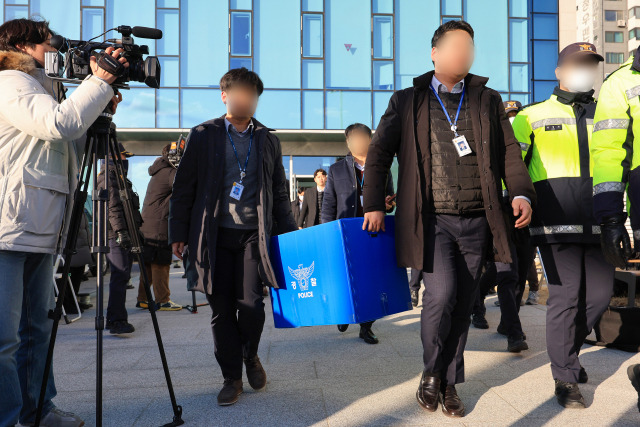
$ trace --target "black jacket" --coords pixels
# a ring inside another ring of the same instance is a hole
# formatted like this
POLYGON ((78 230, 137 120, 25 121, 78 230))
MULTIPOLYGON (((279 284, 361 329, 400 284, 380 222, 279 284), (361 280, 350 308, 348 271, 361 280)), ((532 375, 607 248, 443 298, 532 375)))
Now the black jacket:
MULTIPOLYGON (((394 92, 377 128, 368 152, 366 167, 367 178, 364 184, 364 212, 385 211, 387 175, 395 154, 399 162, 396 220, 396 252, 399 265, 431 272, 433 267, 433 252, 425 250, 425 232, 431 219, 429 213, 431 202, 430 107, 429 88, 434 72, 432 71, 413 79, 413 87, 394 92)), ((509 241, 513 228, 507 211, 503 207, 501 179, 505 181, 510 196, 525 196, 531 200, 535 208, 536 194, 522 157, 521 150, 510 123, 506 116, 500 95, 486 86, 487 78, 470 74, 465 77, 466 96, 468 97, 481 179, 483 201, 490 230, 492 234, 496 261, 511 263, 509 241)))
MULTIPOLYGON (((198 276, 198 290, 211 295, 213 284, 218 223, 224 168, 225 151, 229 146, 223 116, 192 128, 187 140, 187 145, 176 174, 170 203, 169 226, 169 242, 185 242, 189 247, 189 262, 194 263, 198 276)), ((258 186, 257 201, 259 228, 260 274, 265 284, 277 287, 276 280, 269 256, 270 240, 276 221, 280 232, 293 231, 297 229, 291 209, 282 158, 280 141, 270 130, 253 118, 255 152, 258 156, 258 186)))
POLYGON ((174 178, 176 174, 176 169, 165 156, 157 158, 147 171, 151 177, 147 189, 142 210, 143 223, 141 230, 145 240, 144 255, 147 262, 166 265, 171 263, 172 256, 168 238, 168 221, 170 200, 174 178))
MULTIPOLYGON (((125 217, 124 208, 120 195, 116 178, 116 169, 112 161, 109 161, 108 174, 109 172, 108 187, 108 195, 109 199, 108 206, 108 239, 116 239, 116 233, 120 231, 128 231, 125 217)), ((131 199, 135 225, 139 228, 143 223, 140 211, 139 195, 133 191, 131 181, 127 178, 125 169, 124 181, 131 195, 131 199)), ((105 165, 103 164, 97 179, 97 187, 99 191, 105 189, 105 165)))
MULTIPOLYGON (((357 216, 357 184, 354 166, 354 159, 350 153, 345 158, 338 161, 329 168, 322 209, 321 223, 325 223, 344 218, 352 218, 357 216)), ((386 196, 393 195, 393 178, 389 171, 387 182, 386 191, 386 196)), ((393 208, 387 212, 392 212, 393 208)))
POLYGON ((320 224, 320 217, 318 213, 321 209, 318 202, 318 192, 316 185, 305 189, 304 197, 300 212, 300 215, 297 221, 297 227, 307 228, 316 225, 320 224))
POLYGON ((295 223, 297 224, 300 217, 301 208, 299 199, 296 195, 296 200, 291 202, 291 207, 295 223))

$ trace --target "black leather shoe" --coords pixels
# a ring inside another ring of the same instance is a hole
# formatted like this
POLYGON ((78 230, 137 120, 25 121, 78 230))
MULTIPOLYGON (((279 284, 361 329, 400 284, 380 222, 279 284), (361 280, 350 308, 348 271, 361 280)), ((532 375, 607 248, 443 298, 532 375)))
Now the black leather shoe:
POLYGON ((508 337, 508 345, 507 350, 510 352, 518 353, 524 350, 528 350, 529 348, 525 340, 522 335, 508 337))
POLYGON ((588 382, 588 376, 586 370, 581 365, 579 374, 578 383, 579 383, 583 384, 588 382))
POLYGON ((581 409, 585 408, 585 404, 584 399, 576 383, 570 383, 558 380, 555 380, 555 393, 558 403, 565 408, 572 408, 581 409))
POLYGON ((122 320, 118 321, 115 321, 111 323, 107 323, 106 327, 110 332, 112 334, 124 334, 133 333, 135 330, 134 326, 126 321, 122 320))
POLYGON ((340 324, 342 325, 337 325, 338 330, 341 332, 346 332, 349 326, 348 324, 340 324))
POLYGON ((367 344, 378 344, 379 340, 373 332, 371 328, 361 327, 359 337, 363 339, 367 344))
MULTIPOLYGON (((504 336, 508 336, 508 331, 506 327, 501 323, 498 324, 497 331, 498 333, 504 336)), ((522 336, 525 341, 527 338, 526 333, 523 332, 522 336)))
POLYGON ((484 315, 479 314, 475 314, 473 315, 472 316, 472 323, 475 328, 482 329, 488 329, 489 325, 484 315))
POLYGON ((419 387, 416 393, 416 397, 419 404, 426 410, 432 412, 436 411, 440 397, 440 386, 441 382, 440 378, 428 375, 424 372, 423 372, 419 387))
POLYGON ((232 405, 237 402, 239 397, 243 392, 242 383, 242 379, 238 380, 225 380, 223 387, 220 391, 217 398, 218 404, 221 406, 227 406, 232 405))
POLYGON ((262 365, 258 356, 255 356, 249 359, 244 359, 246 370, 247 378, 250 385, 254 390, 261 390, 265 388, 267 381, 267 377, 262 365))
POLYGON ((415 290, 411 290, 411 302, 413 307, 417 307, 419 302, 419 291, 415 290))
POLYGON ((446 386, 441 394, 442 410, 444 414, 450 417, 465 417, 465 409, 464 405, 459 397, 455 388, 455 386, 449 385, 451 386, 446 386))

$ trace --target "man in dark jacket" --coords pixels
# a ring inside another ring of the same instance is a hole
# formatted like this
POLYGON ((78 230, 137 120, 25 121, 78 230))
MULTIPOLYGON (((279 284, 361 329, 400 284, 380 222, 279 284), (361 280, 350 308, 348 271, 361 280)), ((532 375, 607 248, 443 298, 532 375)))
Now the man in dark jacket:
POLYGON ((298 229, 307 228, 321 223, 321 214, 326 183, 327 181, 327 172, 323 169, 319 168, 314 173, 314 181, 317 185, 306 189, 306 195, 303 201, 299 217, 297 221, 298 229))
POLYGON ((263 298, 263 283, 277 288, 274 271, 269 258, 269 245, 275 221, 282 232, 295 231, 296 227, 291 210, 282 158, 280 140, 253 117, 264 85, 257 74, 244 68, 227 71, 220 81, 222 100, 227 105, 227 115, 202 123, 191 130, 187 142, 187 146, 176 175, 171 200, 169 221, 170 239, 175 254, 182 259, 185 244, 189 246, 189 262, 195 265, 198 278, 198 290, 205 292, 212 311, 212 326, 215 356, 220 366, 224 379, 224 385, 218 396, 218 405, 233 405, 243 391, 242 378, 243 359, 251 388, 258 390, 266 387, 266 375, 257 354, 265 318, 263 298))
POLYGON ((300 217, 301 209, 304 200, 304 196, 305 188, 303 187, 298 187, 297 191, 297 195, 295 200, 291 202, 291 207, 295 223, 297 224, 300 217))
POLYGON ((530 221, 535 194, 512 129, 504 111, 500 94, 486 86, 487 79, 469 74, 474 54, 473 29, 465 21, 449 21, 437 29, 432 40, 432 58, 436 70, 415 78, 414 86, 394 93, 378 126, 367 156, 363 228, 372 231, 384 230, 385 191, 388 171, 396 153, 399 161, 396 224, 396 251, 399 265, 423 270, 424 291, 421 321, 424 367, 416 399, 425 410, 435 411, 441 398, 443 413, 459 418, 466 413, 454 385, 464 381, 464 350, 480 271, 492 234, 496 261, 511 262, 509 238, 512 227, 507 225, 507 213, 503 210, 500 180, 505 179, 517 228, 525 227, 530 221))
MULTIPOLYGON (((128 316, 125 304, 127 286, 131 276, 131 270, 133 259, 131 255, 131 240, 125 219, 124 206, 120 197, 115 165, 109 160, 108 169, 108 195, 109 199, 108 212, 108 235, 110 251, 107 255, 110 267, 109 299, 107 309, 107 317, 106 328, 113 334, 133 333, 135 329, 128 321, 128 316)), ((120 144, 119 149, 125 172, 124 181, 132 197, 131 201, 137 227, 142 226, 142 218, 139 212, 140 207, 138 195, 132 191, 132 183, 126 176, 128 168, 128 160, 133 154, 125 150, 124 146, 120 144)), ((103 164, 97 180, 97 186, 99 190, 105 189, 105 165, 103 164)))
MULTIPOLYGON (((362 205, 363 185, 365 174, 365 164, 367 151, 371 141, 372 130, 366 125, 356 122, 345 129, 346 142, 350 152, 344 159, 338 161, 329 168, 328 176, 322 208, 321 223, 327 223, 339 219, 345 218, 362 217, 364 214, 362 205)), ((359 337, 369 344, 377 344, 379 340, 371 329, 374 321, 360 323, 361 327, 359 337)), ((387 181, 385 205, 388 213, 392 212, 394 208, 393 201, 393 176, 389 173, 387 181)), ((338 325, 338 329, 342 332, 346 331, 349 325, 338 325)))
MULTIPOLYGON (((176 174, 176 167, 171 162, 168 157, 171 145, 163 147, 162 156, 157 158, 147 171, 151 177, 147 189, 142 211, 143 224, 140 230, 144 237, 144 245, 143 254, 149 286, 153 286, 154 298, 159 310, 166 311, 175 311, 182 310, 181 306, 171 301, 169 288, 170 268, 172 257, 172 251, 168 239, 168 221, 170 200, 174 178, 176 174)), ((136 307, 148 308, 147 296, 142 281, 141 274, 136 307)))

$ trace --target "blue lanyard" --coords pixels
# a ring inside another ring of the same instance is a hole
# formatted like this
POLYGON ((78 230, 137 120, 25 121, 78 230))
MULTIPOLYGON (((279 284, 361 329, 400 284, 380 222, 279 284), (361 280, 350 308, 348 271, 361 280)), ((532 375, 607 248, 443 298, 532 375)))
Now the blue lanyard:
POLYGON ((246 175, 246 170, 251 152, 253 136, 253 132, 251 129, 250 136, 250 142, 248 151, 247 156, 245 160, 244 168, 242 168, 235 145, 228 129, 226 129, 229 139, 233 148, 240 172, 240 179, 239 183, 241 183, 246 175))
POLYGON ((430 87, 441 106, 445 114, 445 115, 451 126, 451 129, 454 133, 456 137, 458 137, 457 128, 457 123, 462 104, 463 104, 464 97, 466 90, 466 85, 463 89, 459 105, 458 106, 454 122, 452 122, 448 112, 437 92, 431 84, 430 87))
POLYGON ((358 179, 358 181, 360 184, 360 188, 363 189, 364 181, 364 170, 360 171, 362 172, 362 179, 358 179))

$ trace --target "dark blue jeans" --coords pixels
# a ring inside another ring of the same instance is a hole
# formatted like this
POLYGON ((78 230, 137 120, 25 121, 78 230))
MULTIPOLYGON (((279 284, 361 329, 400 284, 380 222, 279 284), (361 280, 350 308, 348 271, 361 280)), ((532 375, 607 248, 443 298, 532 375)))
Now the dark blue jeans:
MULTIPOLYGON (((19 423, 25 424, 34 422, 52 326, 52 320, 48 318, 48 311, 54 306, 53 283, 53 255, 49 254, 8 251, 0 251, 0 426, 11 426, 19 423)), ((43 411, 44 416, 54 407, 51 400, 56 394, 52 369, 49 376, 43 411)))
POLYGON ((132 258, 130 251, 122 249, 116 242, 114 238, 109 240, 110 251, 107 255, 111 271, 109 286, 109 299, 107 309, 107 322, 124 321, 128 319, 127 311, 125 306, 127 286, 131 276, 132 258))

